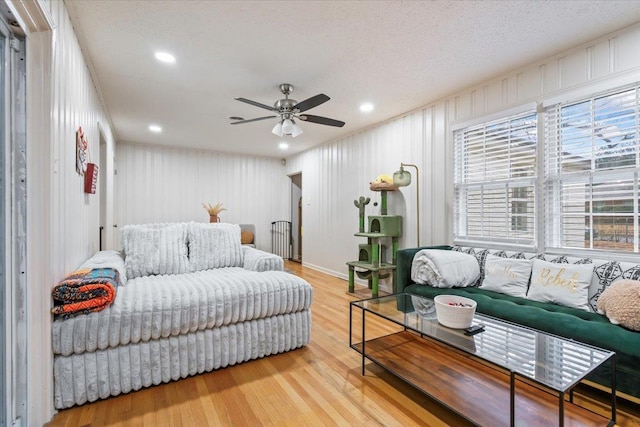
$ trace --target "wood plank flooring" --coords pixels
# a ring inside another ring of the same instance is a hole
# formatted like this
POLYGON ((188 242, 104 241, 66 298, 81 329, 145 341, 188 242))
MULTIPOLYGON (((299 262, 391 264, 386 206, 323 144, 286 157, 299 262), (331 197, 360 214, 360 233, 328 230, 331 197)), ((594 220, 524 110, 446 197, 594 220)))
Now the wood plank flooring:
MULTIPOLYGON (((366 288, 358 288, 357 297, 347 293, 347 282, 290 262, 285 267, 307 280, 314 288, 312 336, 310 345, 304 348, 200 375, 60 411, 47 426, 91 427, 104 426, 442 426, 468 426, 468 422, 372 363, 368 364, 364 376, 361 375, 361 355, 349 348, 349 302, 366 296, 366 288)), ((640 410, 637 405, 621 403, 618 414, 618 426, 640 427, 640 410)), ((606 416, 608 408, 607 402, 579 393, 575 401, 606 416)), ((370 329, 369 317, 367 330, 383 332, 389 327, 385 325, 370 329)))
MULTIPOLYGON (((485 426, 508 426, 510 422, 510 400, 509 373, 497 371, 493 366, 470 358, 448 347, 408 332, 400 332, 367 341, 366 352, 369 357, 428 393, 434 398, 456 411, 464 414, 475 423, 485 426)), ((559 423, 559 396, 550 394, 517 379, 515 406, 516 420, 525 425, 540 426, 551 426, 559 423)), ((567 425, 591 427, 608 425, 608 419, 566 401, 563 419, 567 425)), ((357 351, 362 351, 362 344, 356 344, 357 351)))

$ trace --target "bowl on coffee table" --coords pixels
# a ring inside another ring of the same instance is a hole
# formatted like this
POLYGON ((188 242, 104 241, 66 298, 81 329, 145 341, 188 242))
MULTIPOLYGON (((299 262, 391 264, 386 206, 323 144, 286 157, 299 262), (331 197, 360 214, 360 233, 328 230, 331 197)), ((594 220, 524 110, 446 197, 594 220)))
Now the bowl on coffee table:
POLYGON ((477 305, 476 301, 468 298, 455 295, 437 295, 434 299, 437 318, 438 322, 444 326, 455 329, 464 329, 471 326, 477 305))

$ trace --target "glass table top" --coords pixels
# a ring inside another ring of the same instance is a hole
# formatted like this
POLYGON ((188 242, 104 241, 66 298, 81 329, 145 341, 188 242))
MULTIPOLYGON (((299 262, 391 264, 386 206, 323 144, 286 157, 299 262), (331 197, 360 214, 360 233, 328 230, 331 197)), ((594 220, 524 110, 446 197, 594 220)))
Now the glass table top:
POLYGON ((433 300, 409 294, 392 295, 352 302, 351 304, 412 330, 516 373, 560 392, 564 392, 570 389, 592 371, 616 353, 609 351, 481 314, 475 313, 473 324, 484 324, 484 331, 472 336, 465 335, 463 330, 447 328, 438 323, 433 300))

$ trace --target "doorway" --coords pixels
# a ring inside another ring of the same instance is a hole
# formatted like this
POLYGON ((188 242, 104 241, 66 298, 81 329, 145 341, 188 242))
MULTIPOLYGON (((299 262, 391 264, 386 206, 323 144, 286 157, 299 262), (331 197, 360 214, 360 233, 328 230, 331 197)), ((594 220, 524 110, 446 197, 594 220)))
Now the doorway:
POLYGON ((292 261, 302 263, 302 234, 303 230, 302 225, 302 173, 298 173, 296 174, 290 175, 291 181, 291 215, 293 247, 292 261))

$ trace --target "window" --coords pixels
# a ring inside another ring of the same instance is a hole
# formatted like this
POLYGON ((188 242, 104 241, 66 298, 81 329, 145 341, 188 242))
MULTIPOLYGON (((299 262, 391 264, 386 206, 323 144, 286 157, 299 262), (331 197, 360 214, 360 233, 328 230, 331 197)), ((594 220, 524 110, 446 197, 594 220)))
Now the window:
POLYGON ((546 220, 546 246, 554 248, 576 248, 638 252, 639 209, 638 202, 640 162, 639 131, 639 86, 595 96, 577 102, 553 105, 545 110, 545 122, 547 155, 545 164, 546 220))
POLYGON ((468 242, 478 242, 482 243, 497 242, 531 246, 535 240, 535 211, 537 132, 537 114, 531 112, 454 131, 455 153, 454 237, 457 243, 468 242))

